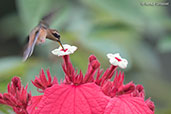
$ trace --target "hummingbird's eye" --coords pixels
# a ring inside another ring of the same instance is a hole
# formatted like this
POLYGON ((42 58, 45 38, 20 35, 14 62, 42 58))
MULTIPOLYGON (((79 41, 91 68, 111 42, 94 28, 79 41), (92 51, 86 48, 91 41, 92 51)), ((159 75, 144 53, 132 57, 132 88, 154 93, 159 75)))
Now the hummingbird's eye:
POLYGON ((60 35, 56 33, 52 33, 56 38, 60 39, 60 35))

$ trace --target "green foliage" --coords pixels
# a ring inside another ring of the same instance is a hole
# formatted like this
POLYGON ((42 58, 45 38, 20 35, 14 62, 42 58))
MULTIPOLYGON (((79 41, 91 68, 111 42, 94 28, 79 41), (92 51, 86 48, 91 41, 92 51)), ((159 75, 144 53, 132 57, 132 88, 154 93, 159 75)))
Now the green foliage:
POLYGON ((15 57, 8 57, 4 58, 1 58, 0 61, 0 79, 1 77, 0 84, 1 84, 0 89, 1 92, 7 89, 7 83, 11 82, 10 81, 13 76, 20 76, 25 72, 26 66, 27 65, 25 65, 21 62, 21 58, 15 57))
POLYGON ((162 39, 158 45, 159 50, 162 52, 170 52, 171 48, 171 36, 167 36, 167 37, 162 39))
POLYGON ((0 104, 0 114, 2 113, 5 114, 14 114, 12 111, 12 109, 10 107, 3 105, 0 104))

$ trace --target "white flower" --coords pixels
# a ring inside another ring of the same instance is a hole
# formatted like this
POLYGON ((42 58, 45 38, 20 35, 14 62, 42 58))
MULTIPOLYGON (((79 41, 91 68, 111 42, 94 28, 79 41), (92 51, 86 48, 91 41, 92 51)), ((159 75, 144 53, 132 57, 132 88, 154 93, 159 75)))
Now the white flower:
POLYGON ((107 54, 108 59, 109 57, 109 61, 112 65, 116 66, 119 66, 120 68, 125 69, 127 67, 128 61, 126 59, 122 58, 121 57, 119 53, 114 54, 108 53, 110 54, 107 54))
POLYGON ((51 52, 55 55, 62 56, 72 54, 77 50, 77 47, 75 46, 71 46, 67 44, 65 44, 63 45, 64 49, 64 51, 61 46, 57 49, 55 49, 51 52))

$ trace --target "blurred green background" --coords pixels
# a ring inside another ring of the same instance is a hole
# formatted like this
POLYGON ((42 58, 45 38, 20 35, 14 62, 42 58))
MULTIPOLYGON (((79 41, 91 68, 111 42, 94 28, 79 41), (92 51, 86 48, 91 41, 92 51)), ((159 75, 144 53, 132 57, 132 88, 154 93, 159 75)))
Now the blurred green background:
MULTIPOLYGON (((49 41, 36 47, 33 56, 29 58, 27 62, 23 63, 21 60, 24 47, 27 41, 27 36, 30 32, 39 22, 42 17, 54 9, 60 9, 54 17, 53 21, 50 27, 58 30, 62 36, 61 40, 64 44, 66 43, 78 46, 79 49, 70 57, 73 64, 77 69, 81 69, 85 73, 87 68, 88 60, 88 56, 92 54, 96 55, 104 69, 110 66, 106 54, 110 52, 114 53, 119 52, 121 56, 127 58, 129 62, 128 68, 125 71, 125 83, 126 83, 132 80, 137 84, 143 84, 146 92, 146 98, 151 97, 155 103, 156 109, 155 108, 156 114, 171 114, 171 65, 171 7, 171 3, 167 6, 142 6, 141 2, 169 2, 171 1, 159 0, 128 0, 130 1, 122 0, 1 0, 0 9, 1 7, 0 14, 0 92, 5 92, 7 88, 7 84, 13 76, 21 76, 23 85, 29 84, 29 90, 32 90, 32 95, 39 95, 34 86, 30 83, 34 78, 35 76, 39 74, 41 68, 50 69, 52 76, 56 75, 59 80, 64 77, 64 74, 61 67, 62 59, 51 54, 51 51, 59 46, 56 42, 49 41)), ((6 106, 0 105, 0 113, 4 114, 9 114, 10 112, 6 106)))

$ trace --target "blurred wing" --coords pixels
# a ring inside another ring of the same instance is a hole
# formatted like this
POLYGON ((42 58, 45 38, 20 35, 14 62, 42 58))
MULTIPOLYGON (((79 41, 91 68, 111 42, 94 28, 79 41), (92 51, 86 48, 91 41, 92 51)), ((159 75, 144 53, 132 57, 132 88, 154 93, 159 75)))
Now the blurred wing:
POLYGON ((50 24, 51 23, 53 18, 55 15, 59 10, 59 8, 54 10, 53 10, 43 17, 41 22, 47 26, 48 28, 50 24))
POLYGON ((29 42, 26 49, 25 49, 23 57, 23 61, 26 61, 28 57, 30 57, 32 54, 37 41, 40 33, 39 30, 35 32, 35 34, 30 36, 29 42), (33 41, 30 40, 34 39, 33 40, 33 41))

